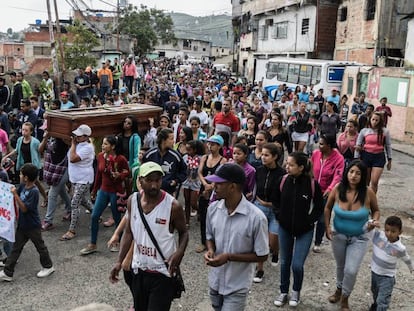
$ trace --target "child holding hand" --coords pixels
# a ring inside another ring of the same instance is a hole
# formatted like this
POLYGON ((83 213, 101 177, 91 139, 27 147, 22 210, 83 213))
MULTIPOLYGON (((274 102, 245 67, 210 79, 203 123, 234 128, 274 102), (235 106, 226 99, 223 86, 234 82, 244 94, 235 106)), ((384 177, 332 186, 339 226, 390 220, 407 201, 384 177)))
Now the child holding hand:
POLYGON ((406 247, 401 242, 400 237, 402 230, 402 222, 400 218, 396 216, 391 216, 386 219, 384 231, 376 230, 374 231, 373 242, 373 252, 371 264, 371 290, 374 298, 374 302, 371 306, 370 311, 384 311, 388 309, 390 302, 393 288, 395 283, 395 278, 397 261, 400 257, 408 267, 411 273, 413 272, 413 263, 406 251, 406 247))

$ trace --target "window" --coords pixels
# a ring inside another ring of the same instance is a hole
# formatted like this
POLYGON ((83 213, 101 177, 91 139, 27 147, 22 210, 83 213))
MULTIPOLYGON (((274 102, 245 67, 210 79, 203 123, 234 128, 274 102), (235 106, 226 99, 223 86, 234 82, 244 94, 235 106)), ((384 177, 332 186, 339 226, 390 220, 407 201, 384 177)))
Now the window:
POLYGON ((221 52, 224 53, 224 49, 222 49, 221 52))
POLYGON ((366 20, 373 20, 375 18, 376 4, 376 0, 366 0, 366 20))
POLYGON ((216 49, 216 52, 219 52, 219 49, 216 49))
POLYGON ((338 13, 339 21, 346 21, 347 17, 347 7, 343 7, 339 9, 339 15, 338 13))
POLYGON ((266 76, 267 79, 271 79, 275 77, 277 75, 278 63, 270 63, 270 61, 267 65, 266 76))
POLYGON ((314 85, 319 83, 321 79, 321 66, 313 66, 311 82, 310 84, 314 85))
POLYGON ((299 83, 303 85, 309 85, 311 84, 311 80, 312 66, 308 65, 300 65, 300 70, 299 83))
POLYGON ((264 25, 260 27, 259 34, 259 38, 262 40, 267 40, 268 38, 268 26, 266 25, 264 25))
POLYGON ((206 50, 206 48, 201 49, 205 52, 206 50))
POLYGON ((298 64, 289 64, 288 75, 288 77, 287 82, 292 83, 293 83, 297 84, 299 79, 300 65, 298 64))
POLYGON ((347 94, 353 94, 353 87, 354 81, 353 77, 348 77, 347 92, 347 94))
POLYGON ((46 55, 50 56, 51 54, 51 49, 50 47, 42 46, 34 46, 33 49, 33 54, 36 55, 42 55, 42 56, 46 55))
POLYGON ((302 27, 301 34, 304 35, 308 33, 309 33, 309 18, 304 18, 306 19, 302 19, 302 27))
POLYGON ((191 45, 191 40, 183 40, 183 49, 186 50, 191 50, 192 46, 191 45))
POLYGON ((284 63, 280 63, 278 66, 278 71, 277 76, 278 74, 278 80, 281 81, 287 81, 288 73, 288 64, 284 63))
POLYGON ((193 51, 198 51, 198 46, 193 46, 193 51))
POLYGON ((277 39, 283 39, 287 38, 287 30, 288 22, 283 22, 279 23, 276 23, 273 27, 273 31, 272 38, 277 39))

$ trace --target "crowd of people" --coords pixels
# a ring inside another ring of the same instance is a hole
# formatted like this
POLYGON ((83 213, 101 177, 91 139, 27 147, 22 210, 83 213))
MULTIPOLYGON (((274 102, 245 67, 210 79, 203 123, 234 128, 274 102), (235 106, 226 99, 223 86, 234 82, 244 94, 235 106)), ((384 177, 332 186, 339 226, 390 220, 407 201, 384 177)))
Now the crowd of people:
POLYGON ((201 240, 195 251, 204 254, 205 263, 211 267, 209 275, 210 297, 214 310, 243 310, 252 282, 259 283, 265 278, 264 262, 270 257, 272 267, 280 266, 280 292, 273 303, 279 307, 288 303, 293 308, 300 304, 306 258, 311 250, 316 253, 322 252, 324 234, 330 240, 337 267, 336 292, 327 299, 332 303, 340 302, 342 311, 350 310, 349 300, 359 268, 373 234, 372 285, 374 300, 371 310, 386 310, 389 305, 398 257, 403 259, 412 271, 412 263, 399 237, 402 226, 398 216, 386 219, 384 232, 380 230, 380 212, 376 196, 379 180, 385 166, 391 170, 392 157, 390 135, 386 126, 393 113, 383 97, 378 107, 368 104, 362 91, 349 109, 347 95, 340 97, 338 89, 333 88, 330 95, 305 85, 292 90, 281 84, 272 99, 260 84, 246 83, 206 64, 192 65, 190 71, 180 71, 180 61, 166 59, 155 61, 142 60, 129 55, 125 61, 103 62, 100 69, 80 68, 72 84, 65 80, 63 91, 58 95, 47 71, 43 72, 41 87, 33 92, 23 73, 10 73, 12 88, 8 87, 4 77, 0 77, 0 139, 4 182, 11 177, 21 186, 11 189, 21 212, 18 220, 16 244, 5 243, 6 258, 0 280, 12 281, 15 264, 26 242, 32 239, 41 255, 42 271, 37 275, 44 278, 55 270, 40 233, 52 230, 58 195, 62 198, 68 230, 59 240, 69 241, 77 237, 77 228, 82 206, 91 214, 90 241, 79 253, 85 256, 96 252, 101 215, 107 206, 113 214, 103 225, 117 228, 108 244, 111 251, 120 253, 111 273, 110 280, 115 283, 121 270, 133 296, 134 310, 169 310, 173 298, 172 277, 177 274, 188 243, 190 226, 200 226, 201 240), (119 135, 95 137, 92 129, 85 123, 73 131, 70 140, 50 137, 45 120, 48 111, 107 105, 121 106, 131 104, 157 105, 164 110, 158 120, 150 119, 150 127, 146 133, 139 132, 136 118, 132 115, 126 117, 119 135), (38 213, 39 193, 43 196, 42 206, 48 209, 42 221, 38 213), (176 230, 179 237, 178 245, 173 239, 176 230), (157 244, 147 231, 153 231, 157 244), (291 271, 294 285, 290 287, 291 271))

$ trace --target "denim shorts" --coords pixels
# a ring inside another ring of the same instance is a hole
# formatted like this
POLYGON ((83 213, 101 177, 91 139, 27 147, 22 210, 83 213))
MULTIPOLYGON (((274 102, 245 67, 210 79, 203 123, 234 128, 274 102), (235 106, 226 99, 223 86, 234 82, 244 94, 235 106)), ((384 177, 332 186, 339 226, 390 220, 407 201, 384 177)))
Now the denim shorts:
POLYGON ((364 151, 362 152, 361 153, 361 159, 368 168, 377 167, 384 168, 386 161, 385 154, 384 152, 378 153, 371 153, 364 151))
POLYGON ((266 217, 268 221, 268 228, 269 232, 275 235, 278 235, 279 231, 279 223, 276 219, 275 215, 272 208, 261 205, 256 199, 254 202, 254 203, 264 214, 266 217))

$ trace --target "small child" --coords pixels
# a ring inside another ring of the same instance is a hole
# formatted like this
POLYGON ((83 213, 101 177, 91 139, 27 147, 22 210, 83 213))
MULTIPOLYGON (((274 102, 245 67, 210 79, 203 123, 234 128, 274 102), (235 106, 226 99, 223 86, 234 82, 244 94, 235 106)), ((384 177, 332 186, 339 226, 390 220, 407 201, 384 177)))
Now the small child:
POLYGON ((371 306, 370 311, 380 311, 387 310, 390 303, 392 291, 395 283, 396 266, 398 258, 402 259, 407 265, 411 273, 413 270, 413 264, 409 256, 406 251, 406 247, 401 242, 399 237, 402 232, 402 222, 400 218, 396 216, 389 216, 385 222, 385 231, 375 230, 373 238, 373 252, 371 264, 371 290, 373 294, 374 302, 371 306))
POLYGON ((20 185, 18 189, 14 186, 11 188, 16 204, 19 209, 19 215, 14 244, 12 250, 5 263, 4 271, 0 271, 0 280, 11 282, 13 279, 14 269, 17 262, 26 243, 30 239, 35 246, 40 256, 40 261, 43 268, 37 273, 37 277, 41 278, 46 277, 53 273, 54 269, 47 247, 46 247, 41 234, 41 223, 38 210, 39 198, 39 191, 35 184, 38 174, 38 169, 33 164, 27 163, 20 168, 20 185))
POLYGON ((190 224, 190 216, 196 216, 198 208, 198 198, 201 186, 201 182, 198 175, 198 171, 202 155, 204 155, 204 147, 200 140, 192 140, 186 143, 187 159, 187 176, 186 180, 182 184, 182 188, 184 189, 185 209, 186 224, 188 228, 190 224))

